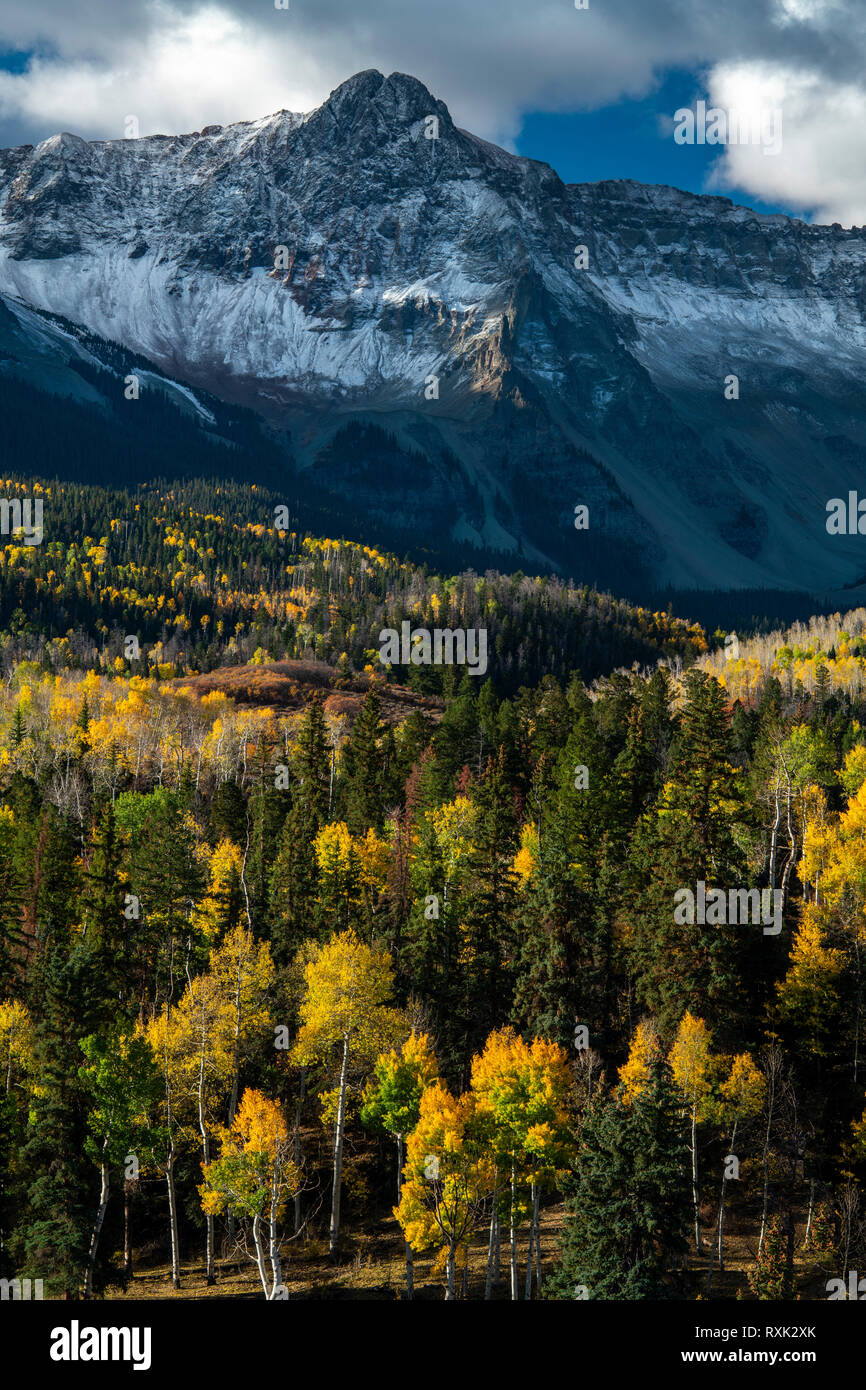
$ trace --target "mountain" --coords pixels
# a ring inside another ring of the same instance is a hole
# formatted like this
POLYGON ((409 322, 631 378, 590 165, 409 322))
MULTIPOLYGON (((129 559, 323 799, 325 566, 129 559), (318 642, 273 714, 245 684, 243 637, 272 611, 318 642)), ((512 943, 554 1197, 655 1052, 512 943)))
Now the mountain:
POLYGON ((386 534, 414 535, 430 546, 466 543, 511 555, 514 568, 553 568, 625 593, 719 588, 806 590, 828 596, 866 592, 864 540, 826 533, 827 501, 859 486, 866 443, 866 233, 756 213, 726 200, 622 181, 566 186, 547 165, 512 155, 454 126, 446 107, 411 76, 364 71, 340 86, 319 109, 179 135, 90 143, 68 134, 0 154, 0 293, 143 357, 178 386, 255 411, 285 443, 286 471, 300 487, 331 497, 386 534), (574 528, 578 504, 589 506, 589 529, 574 528), (726 378, 738 377, 739 399, 725 399, 726 378), (588 268, 576 268, 578 246, 587 247, 588 268))

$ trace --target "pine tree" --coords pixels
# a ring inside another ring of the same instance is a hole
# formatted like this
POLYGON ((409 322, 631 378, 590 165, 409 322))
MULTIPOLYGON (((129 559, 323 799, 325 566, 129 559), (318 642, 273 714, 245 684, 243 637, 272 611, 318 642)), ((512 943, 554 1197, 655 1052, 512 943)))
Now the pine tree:
POLYGON ((518 843, 513 791, 507 777, 505 751, 501 748, 498 758, 488 764, 487 773, 477 793, 478 823, 470 863, 471 887, 467 895, 463 916, 462 974, 464 1066, 505 1013, 510 996, 510 979, 513 968, 514 948, 512 925, 516 898, 516 882, 512 866, 518 843))
POLYGON ((649 1082, 627 1106, 619 1095, 597 1100, 591 1107, 582 1134, 563 1239, 561 1266, 545 1284, 545 1296, 560 1299, 581 1298, 611 1300, 661 1299, 677 1296, 675 1269, 685 1248, 689 1209, 689 1190, 686 1175, 687 1148, 668 1066, 656 1060, 649 1082))
POLYGON ((83 1280, 89 1247, 93 1213, 85 1155, 86 1105, 78 1070, 81 1058, 79 1043, 97 1024, 104 1011, 102 985, 95 967, 94 954, 79 944, 70 949, 55 940, 46 950, 40 973, 40 995, 35 1027, 34 1063, 40 1084, 32 1100, 28 1139, 22 1154, 23 1169, 30 1174, 26 1209, 13 1239, 13 1247, 23 1258, 26 1275, 44 1279, 53 1296, 75 1297, 83 1280))
POLYGON ((376 687, 371 685, 354 723, 344 752, 345 784, 345 819, 352 833, 360 833, 371 827, 379 831, 383 828, 386 797, 384 783, 384 751, 382 745, 385 730, 381 718, 381 700, 376 687))

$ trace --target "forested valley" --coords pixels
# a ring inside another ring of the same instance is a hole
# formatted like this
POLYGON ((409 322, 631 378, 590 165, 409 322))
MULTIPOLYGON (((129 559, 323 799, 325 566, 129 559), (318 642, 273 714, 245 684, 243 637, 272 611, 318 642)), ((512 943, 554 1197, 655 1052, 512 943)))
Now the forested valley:
POLYGON ((866 1071, 862 1055, 866 970, 866 614, 861 610, 747 640, 547 577, 433 573, 375 549, 278 524, 281 499, 255 488, 201 479, 123 491, 13 478, 5 494, 44 498, 44 540, 0 537, 0 1270, 0 1278, 43 1280, 46 1297, 541 1299, 827 1299, 830 1283, 865 1259, 866 1071), (488 628, 490 661, 483 677, 449 666, 382 667, 379 629, 413 625, 488 628), (298 674, 291 708, 268 695, 269 670, 298 674), (218 677, 244 668, 244 699, 233 699, 218 677))

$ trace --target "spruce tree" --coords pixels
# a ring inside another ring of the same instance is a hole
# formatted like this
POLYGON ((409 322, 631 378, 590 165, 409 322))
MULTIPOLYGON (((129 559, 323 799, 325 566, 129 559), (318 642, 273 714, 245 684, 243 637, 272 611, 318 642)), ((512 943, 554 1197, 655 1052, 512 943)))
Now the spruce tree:
POLYGON ((687 1150, 678 1101, 666 1062, 656 1062, 642 1091, 627 1104, 621 1094, 597 1099, 591 1107, 582 1132, 562 1242, 562 1256, 558 1269, 545 1284, 545 1296, 558 1299, 623 1300, 664 1299, 678 1296, 676 1268, 688 1242, 689 1192, 687 1177, 687 1150))
POLYGON ((345 782, 345 820, 352 833, 363 833, 370 827, 382 831, 385 805, 383 737, 385 733, 381 718, 381 699, 374 684, 369 690, 353 725, 344 754, 345 782))

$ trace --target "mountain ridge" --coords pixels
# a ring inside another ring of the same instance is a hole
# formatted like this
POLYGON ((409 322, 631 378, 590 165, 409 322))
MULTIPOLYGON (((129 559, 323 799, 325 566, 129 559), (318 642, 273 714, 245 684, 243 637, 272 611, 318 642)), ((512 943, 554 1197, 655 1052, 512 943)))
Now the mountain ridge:
POLYGON ((651 588, 793 588, 830 593, 864 589, 866 569, 858 537, 827 537, 826 501, 857 485, 866 445, 866 233, 755 212, 724 199, 621 180, 566 185, 549 165, 509 153, 455 126, 445 106, 411 75, 368 69, 346 80, 318 108, 179 135, 90 143, 68 134, 0 154, 0 290, 145 356, 179 381, 255 411, 291 436, 299 470, 370 514, 539 564, 635 592, 651 588), (397 439, 397 453, 377 477, 382 427, 397 439), (575 531, 574 510, 589 506, 589 531, 575 531), (725 381, 738 377, 739 400, 725 399, 725 381))

